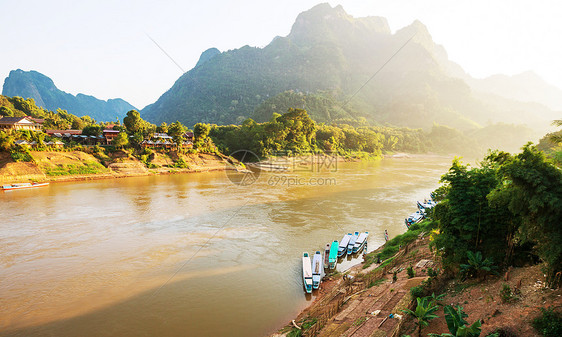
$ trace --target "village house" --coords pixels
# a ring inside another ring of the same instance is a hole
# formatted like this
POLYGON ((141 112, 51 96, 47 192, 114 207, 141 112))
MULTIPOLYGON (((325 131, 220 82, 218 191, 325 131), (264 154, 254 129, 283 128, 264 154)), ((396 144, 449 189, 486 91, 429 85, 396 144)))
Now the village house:
POLYGON ((24 117, 4 117, 0 118, 0 130, 24 130, 37 131, 41 131, 41 125, 35 122, 31 117, 26 116, 24 117))
POLYGON ((121 131, 109 129, 104 129, 103 132, 103 136, 105 139, 107 145, 111 144, 114 138, 116 138, 120 132, 121 131))

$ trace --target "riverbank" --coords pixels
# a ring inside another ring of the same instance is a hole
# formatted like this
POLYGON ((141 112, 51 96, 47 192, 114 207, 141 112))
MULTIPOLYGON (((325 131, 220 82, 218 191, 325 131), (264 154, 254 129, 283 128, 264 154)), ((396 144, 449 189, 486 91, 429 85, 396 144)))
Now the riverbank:
MULTIPOLYGON (((562 306, 562 290, 545 288, 545 278, 541 271, 541 265, 536 265, 509 269, 505 274, 482 281, 476 280, 461 281, 438 274, 441 269, 438 258, 429 249, 429 237, 426 232, 421 232, 414 241, 402 246, 396 254, 379 264, 373 263, 377 255, 385 250, 385 245, 367 255, 363 262, 342 274, 337 274, 327 278, 327 282, 323 282, 314 302, 272 337, 289 336, 393 336, 418 336, 416 322, 410 315, 405 314, 402 310, 408 309, 415 310, 415 296, 427 296, 433 293, 444 295, 442 303, 460 305, 468 315, 467 321, 471 324, 479 319, 482 324, 482 332, 479 336, 487 336, 496 332, 501 336, 541 336, 532 327, 533 319, 540 316, 541 308, 551 307, 559 311, 562 306), (510 292, 507 296, 505 288, 509 288, 510 292)), ((438 334, 448 332, 442 307, 435 313, 440 317, 429 322, 428 326, 423 329, 423 337, 432 332, 438 334)))
POLYGON ((0 184, 38 181, 45 182, 77 181, 166 174, 204 172, 234 169, 226 157, 208 153, 183 154, 175 152, 167 153, 154 153, 144 162, 136 158, 126 151, 120 150, 109 154, 89 153, 78 151, 29 151, 29 161, 14 161, 10 154, 4 152, 0 153, 0 184))
MULTIPOLYGON (((220 154, 208 153, 190 153, 186 154, 175 151, 166 152, 154 152, 140 159, 125 150, 119 150, 112 152, 94 152, 90 153, 78 151, 27 151, 29 157, 16 161, 8 152, 0 152, 0 184, 28 182, 54 182, 77 181, 154 175, 162 175, 180 173, 188 173, 235 170, 238 163, 235 159, 220 154)), ((304 167, 321 170, 335 168, 337 162, 350 162, 379 160, 384 157, 357 153, 353 156, 328 155, 324 154, 313 155, 270 157, 261 162, 267 165, 277 165, 281 167, 286 167, 288 171, 298 170, 304 167)))

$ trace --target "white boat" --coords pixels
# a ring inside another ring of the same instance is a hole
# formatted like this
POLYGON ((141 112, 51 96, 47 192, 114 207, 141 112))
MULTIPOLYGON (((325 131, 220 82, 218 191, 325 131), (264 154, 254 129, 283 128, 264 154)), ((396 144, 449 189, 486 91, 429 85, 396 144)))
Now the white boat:
POLYGON ((357 239, 353 248, 353 253, 356 253, 361 251, 366 245, 367 240, 369 233, 367 232, 363 232, 365 233, 361 233, 357 239))
POLYGON ((359 232, 356 231, 351 237, 347 247, 347 254, 350 255, 353 253, 353 250, 355 243, 359 236, 359 232))
POLYGON ((424 218, 424 213, 421 211, 419 210, 414 213, 413 213, 407 218, 405 220, 406 225, 408 228, 413 224, 421 222, 424 218))
POLYGON ((312 264, 312 283, 313 289, 318 289, 320 284, 323 271, 323 268, 322 255, 320 251, 316 251, 316 252, 313 257, 312 264))
POLYGON ((347 252, 347 247, 351 238, 352 234, 351 233, 347 233, 349 234, 344 235, 339 245, 338 252, 338 257, 343 257, 347 252))
POLYGON ((303 282, 305 290, 308 293, 312 293, 312 267, 310 258, 308 253, 304 251, 302 259, 303 269, 303 282))
POLYGON ((431 209, 437 204, 436 202, 430 199, 428 200, 424 200, 424 202, 421 202, 417 201, 417 205, 420 211, 423 211, 431 209))
POLYGON ((2 190, 7 191, 7 190, 24 189, 28 188, 41 187, 49 185, 49 183, 15 183, 17 184, 12 184, 4 185, 0 186, 2 190))

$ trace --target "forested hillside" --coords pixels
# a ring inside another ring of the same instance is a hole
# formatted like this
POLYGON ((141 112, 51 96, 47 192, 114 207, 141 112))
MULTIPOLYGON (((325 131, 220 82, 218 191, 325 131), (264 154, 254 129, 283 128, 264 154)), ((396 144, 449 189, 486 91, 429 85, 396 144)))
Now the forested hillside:
POLYGON ((75 96, 58 89, 50 78, 36 71, 25 71, 18 69, 10 72, 9 76, 5 79, 3 87, 2 95, 9 96, 18 96, 25 99, 32 98, 39 107, 54 111, 58 109, 63 109, 79 117, 87 115, 99 121, 112 121, 123 118, 127 111, 135 109, 132 105, 121 99, 110 99, 106 101, 98 99, 92 96, 81 94, 75 96))
POLYGON ((264 48, 245 46, 239 49, 221 52, 213 48, 203 53, 197 66, 180 77, 173 86, 154 103, 142 110, 143 117, 154 123, 180 121, 189 126, 199 122, 222 124, 241 123, 249 117, 261 122, 269 120, 274 112, 283 113, 289 108, 305 108, 317 122, 330 122, 342 118, 364 118, 370 125, 390 125, 429 129, 434 123, 450 126, 462 131, 479 128, 496 123, 526 123, 532 121, 532 127, 536 129, 544 127, 557 116, 549 109, 539 104, 523 104, 489 93, 475 93, 463 79, 467 77, 462 68, 448 59, 445 49, 434 42, 426 27, 418 20, 392 34, 385 19, 380 17, 355 18, 347 14, 341 6, 333 8, 328 4, 320 4, 298 16, 289 35, 285 37, 276 37, 264 48))

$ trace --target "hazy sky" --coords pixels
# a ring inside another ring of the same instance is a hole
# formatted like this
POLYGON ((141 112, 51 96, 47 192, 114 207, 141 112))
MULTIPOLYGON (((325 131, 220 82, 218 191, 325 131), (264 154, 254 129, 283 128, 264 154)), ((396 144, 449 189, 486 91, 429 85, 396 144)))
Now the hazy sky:
MULTIPOLYGON (((287 36, 297 15, 320 2, 307 0, 260 1, 254 0, 229 1, 221 0, 189 1, 112 1, 96 0, 68 1, 56 0, 24 1, 0 0, 0 77, 5 78, 12 69, 36 70, 52 78, 59 89, 75 94, 80 92, 104 99, 121 97, 140 109, 151 103, 172 86, 182 72, 162 53, 146 35, 147 33, 187 71, 194 66, 202 51, 215 46, 222 51, 238 48, 244 45, 264 47, 276 36, 287 36)), ((532 69, 550 83, 562 88, 562 4, 556 1, 405 0, 329 1, 332 6, 341 4, 348 13, 356 17, 369 16, 382 16, 387 18, 393 32, 417 19, 425 24, 436 42, 445 46, 450 58, 475 77, 483 77, 498 73, 511 75, 532 69)))

